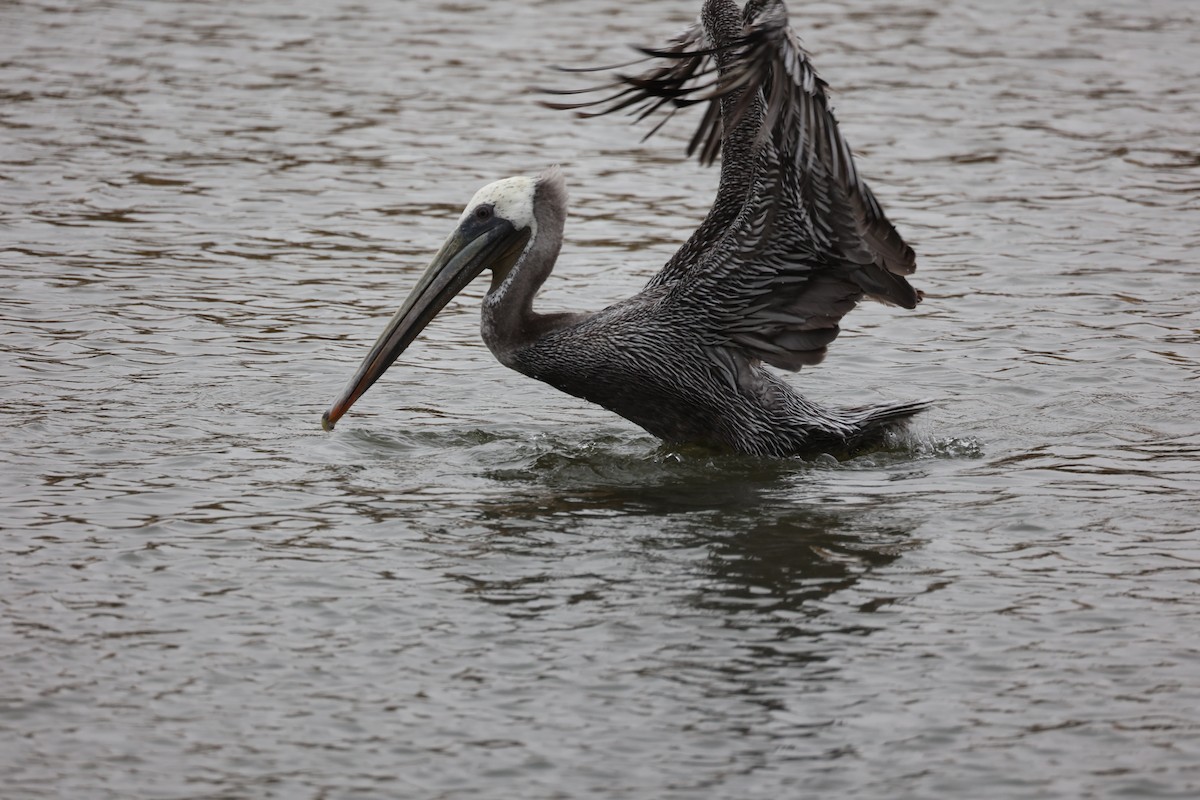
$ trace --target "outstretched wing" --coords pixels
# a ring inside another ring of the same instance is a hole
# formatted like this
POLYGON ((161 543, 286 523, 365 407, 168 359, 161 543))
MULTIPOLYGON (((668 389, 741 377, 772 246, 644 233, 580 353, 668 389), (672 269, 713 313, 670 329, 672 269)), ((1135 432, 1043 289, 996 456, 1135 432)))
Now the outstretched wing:
POLYGON ((619 78, 620 93, 605 99, 597 114, 635 107, 641 119, 665 108, 671 111, 689 104, 708 103, 706 113, 692 142, 704 161, 722 150, 722 181, 708 218, 651 283, 666 286, 695 319, 705 319, 714 346, 731 346, 749 357, 791 370, 819 361, 839 331, 838 321, 864 296, 910 309, 921 299, 904 277, 915 270, 915 255, 889 222, 874 195, 859 174, 829 104, 825 86, 789 25, 783 0, 750 0, 743 13, 731 0, 705 0, 702 25, 649 55, 666 62, 637 77, 619 78))
MULTIPOLYGON (((827 84, 817 75, 808 56, 789 25, 783 0, 761 0, 748 4, 745 33, 738 42, 739 50, 723 77, 730 92, 745 86, 738 103, 729 111, 725 129, 733 130, 746 115, 755 114, 754 104, 761 104, 758 138, 766 156, 765 173, 774 173, 776 191, 783 193, 773 201, 804 213, 784 216, 785 221, 804 223, 803 232, 829 256, 862 265, 873 264, 891 275, 904 276, 915 271, 915 255, 891 225, 867 183, 859 176, 849 145, 842 136, 826 94, 827 84)), ((910 308, 919 300, 911 288, 879 275, 880 287, 863 286, 868 295, 910 308)))

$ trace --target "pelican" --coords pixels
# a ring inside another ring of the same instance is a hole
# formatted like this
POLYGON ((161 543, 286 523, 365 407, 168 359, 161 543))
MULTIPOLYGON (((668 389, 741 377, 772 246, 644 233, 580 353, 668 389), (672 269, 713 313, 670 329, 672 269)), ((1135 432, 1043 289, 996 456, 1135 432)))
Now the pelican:
POLYGON ((915 270, 915 255, 893 227, 859 173, 828 102, 825 87, 790 27, 782 0, 751 0, 740 10, 733 0, 705 0, 699 21, 657 49, 643 50, 652 67, 637 76, 621 76, 602 89, 617 90, 594 102, 557 104, 590 116, 631 108, 639 117, 701 103, 706 111, 689 148, 708 164, 720 154, 721 172, 717 197, 705 220, 640 293, 595 312, 539 313, 532 304, 560 254, 568 197, 562 172, 553 167, 531 177, 510 177, 483 187, 471 198, 453 231, 321 422, 328 431, 396 360, 447 303, 486 269, 491 271, 491 285, 482 302, 481 336, 501 364, 577 397, 599 404, 671 444, 697 444, 740 453, 775 457, 872 442, 928 405, 924 401, 827 409, 807 399, 765 365, 792 372, 820 362, 839 333, 839 321, 864 297, 912 310, 922 297, 904 278, 915 270))

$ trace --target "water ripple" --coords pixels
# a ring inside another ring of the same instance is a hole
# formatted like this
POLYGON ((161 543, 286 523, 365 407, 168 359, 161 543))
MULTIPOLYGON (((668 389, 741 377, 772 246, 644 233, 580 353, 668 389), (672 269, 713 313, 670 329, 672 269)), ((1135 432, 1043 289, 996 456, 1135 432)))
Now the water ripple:
POLYGON ((696 8, 664 2, 425 3, 117 2, 94 4, 23 3, 6 7, 0 31, 0 219, 4 496, 0 609, 0 736, 6 797, 757 797, 808 794, 866 797, 1191 797, 1200 783, 1196 627, 1200 319, 1193 298, 1200 170, 1195 147, 1200 21, 1191 6, 1170 0, 1059 4, 811 5, 790 13, 835 94, 839 116, 878 195, 919 253, 924 304, 913 314, 871 305, 851 314, 829 362, 794 378, 814 398, 841 403, 932 396, 939 402, 908 434, 875 451, 767 461, 664 446, 618 418, 501 368, 477 339, 479 287, 468 289, 331 436, 317 420, 481 182, 562 163, 573 207, 560 264, 539 302, 549 309, 596 308, 639 289, 705 213, 717 174, 680 160, 690 126, 680 120, 642 146, 619 119, 584 124, 538 106, 522 87, 559 80, 545 65, 621 62, 623 45, 690 24, 696 8))

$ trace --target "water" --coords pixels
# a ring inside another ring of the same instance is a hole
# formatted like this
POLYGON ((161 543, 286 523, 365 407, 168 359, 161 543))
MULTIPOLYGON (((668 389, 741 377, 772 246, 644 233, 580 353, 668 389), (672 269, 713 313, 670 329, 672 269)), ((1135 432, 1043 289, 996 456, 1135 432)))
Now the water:
POLYGON ((535 105, 527 84, 573 85, 544 66, 622 61, 625 43, 648 42, 691 21, 697 2, 512 2, 13 2, 0 10, 0 250, 4 323, 0 620, 0 772, 9 798, 716 797, 1010 798, 1193 797, 1200 791, 1200 540, 1200 315, 1196 307, 1200 190, 1200 12, 1190 0, 796 4, 792 16, 827 79, 864 173, 920 256, 918 311, 860 307, 824 364, 795 378, 808 394, 833 403, 938 397, 908 438, 860 458, 763 461, 670 450, 618 418, 500 368, 477 339, 478 287, 472 287, 330 435, 318 418, 481 183, 561 162, 574 194, 566 248, 542 308, 596 308, 639 289, 705 212, 716 174, 679 159, 690 125, 674 125, 643 146, 619 119, 582 123, 535 105))

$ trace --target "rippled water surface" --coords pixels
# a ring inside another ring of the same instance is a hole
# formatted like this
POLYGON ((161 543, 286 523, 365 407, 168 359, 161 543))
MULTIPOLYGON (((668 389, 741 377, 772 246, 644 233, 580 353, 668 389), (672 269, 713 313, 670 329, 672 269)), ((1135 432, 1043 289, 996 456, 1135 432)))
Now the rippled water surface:
POLYGON ((671 450, 617 417, 503 369, 477 340, 479 286, 455 303, 331 435, 317 421, 477 186, 561 162, 573 192, 567 243, 542 308, 598 308, 641 287, 705 213, 716 174, 681 159, 691 125, 681 120, 644 144, 620 118, 586 122, 538 106, 527 85, 575 85, 547 64, 611 63, 691 22, 699 0, 510 2, 116 2, 17 2, 0 5, 0 216, 3 555, 0 583, 0 769, 6 798, 780 798, 1196 797, 1200 792, 1200 311, 1200 157, 1200 10, 1192 0, 796 3, 791 15, 827 81, 864 173, 918 253, 925 301, 915 313, 869 305, 849 316, 827 362, 793 379, 815 398, 834 403, 938 397, 905 440, 853 459, 753 460, 671 450))

